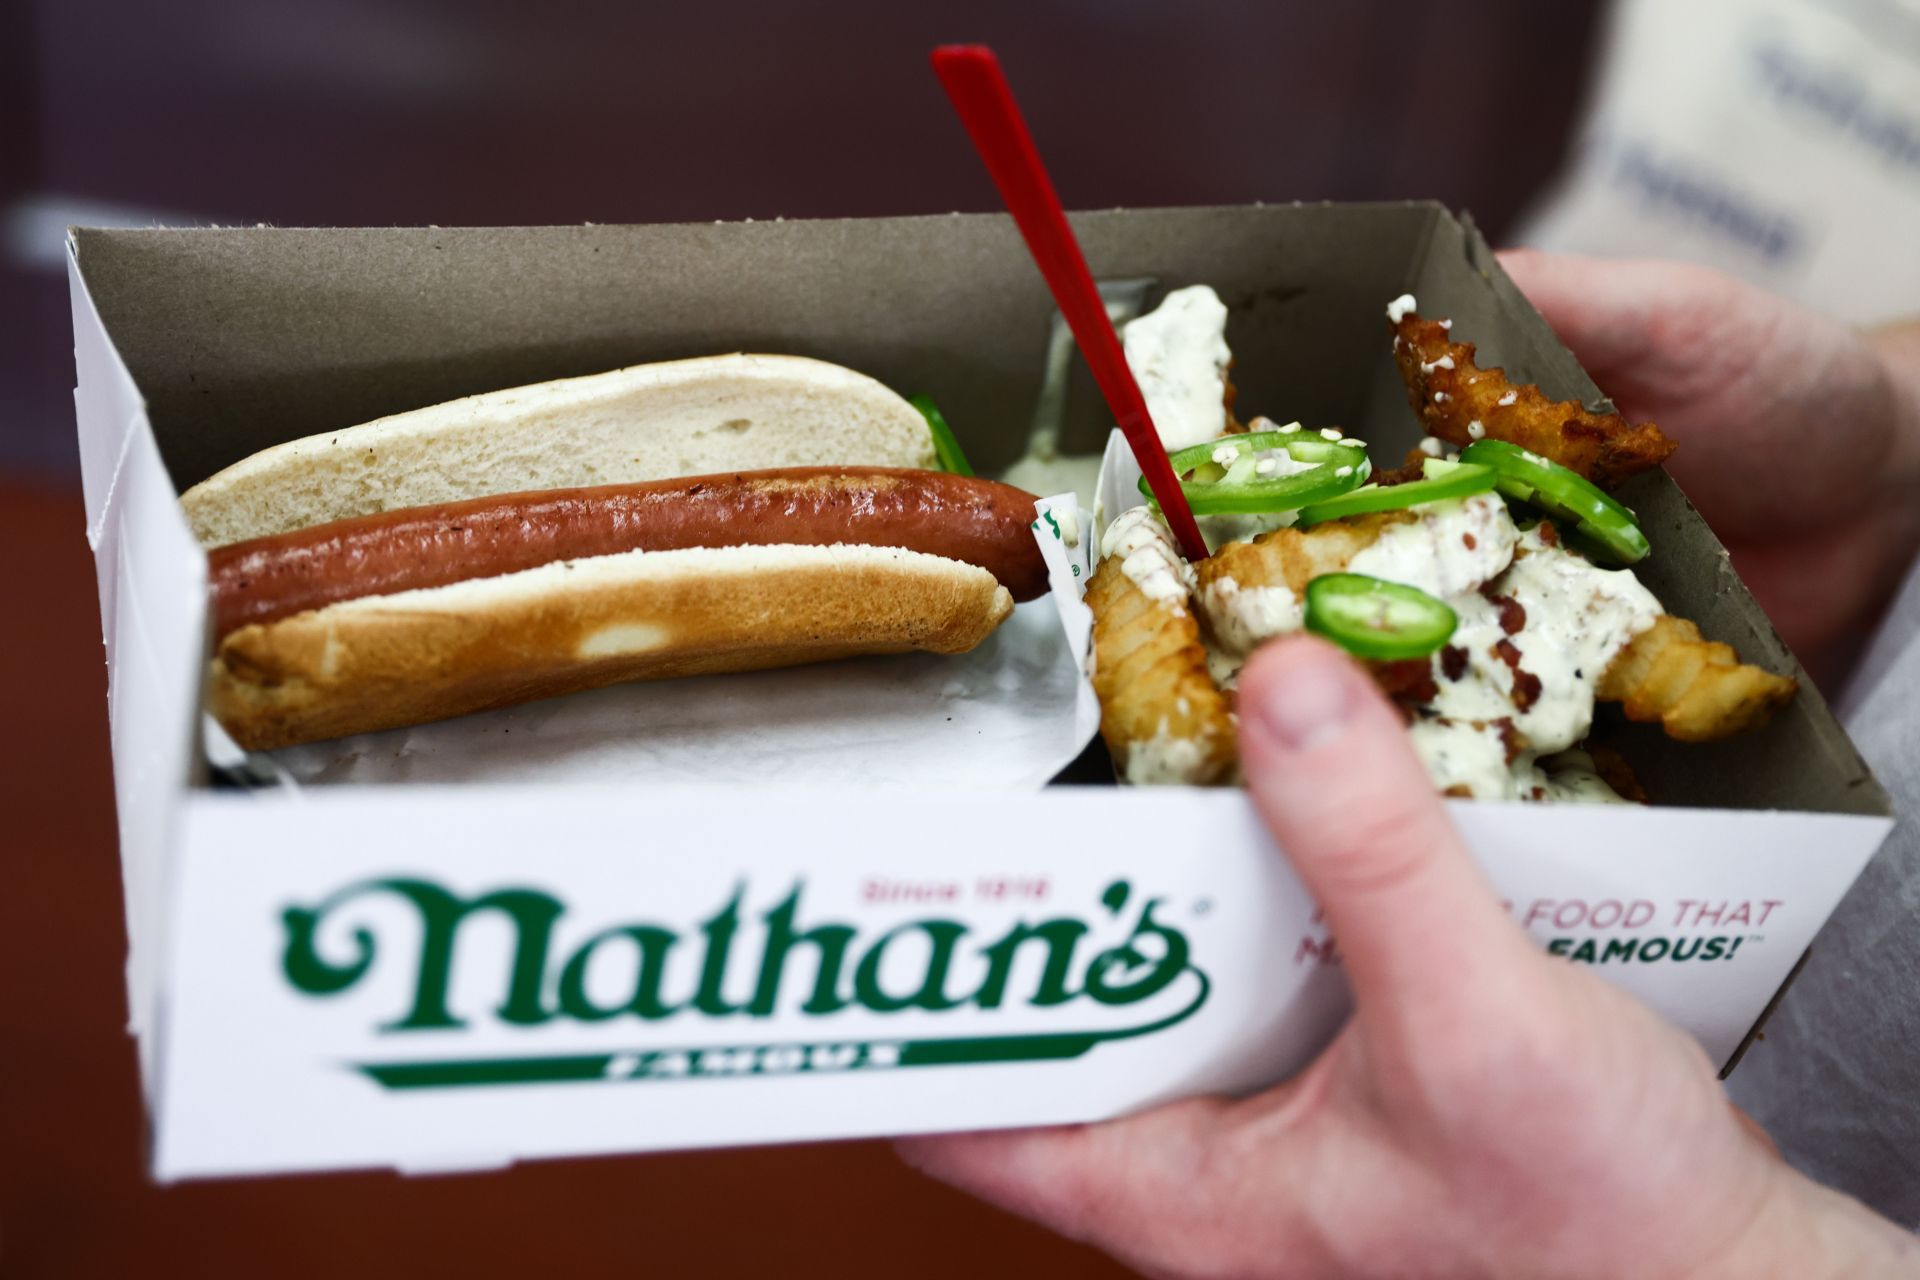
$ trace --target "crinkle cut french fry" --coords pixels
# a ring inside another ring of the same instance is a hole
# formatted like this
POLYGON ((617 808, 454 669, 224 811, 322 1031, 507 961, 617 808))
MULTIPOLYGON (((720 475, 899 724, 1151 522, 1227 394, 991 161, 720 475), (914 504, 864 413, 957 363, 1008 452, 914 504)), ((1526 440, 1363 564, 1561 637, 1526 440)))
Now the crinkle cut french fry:
POLYGON ((1603 674, 1597 693, 1602 700, 1620 702, 1630 720, 1660 723, 1667 735, 1679 741, 1700 742, 1719 740, 1762 725, 1795 695, 1796 681, 1741 662, 1730 645, 1704 640, 1697 626, 1689 620, 1662 614, 1651 627, 1634 638, 1603 674))
POLYGON ((1287 528, 1270 531, 1249 541, 1228 543, 1195 567, 1201 589, 1228 579, 1241 588, 1284 586, 1300 597, 1313 577, 1343 571, 1355 555, 1375 542, 1384 528, 1416 519, 1410 510, 1398 510, 1333 520, 1306 530, 1287 528))
POLYGON ((1123 773, 1136 745, 1160 738, 1191 741, 1197 747, 1184 782, 1205 786, 1229 780, 1237 761, 1237 748, 1229 704, 1208 673, 1206 653, 1190 609, 1150 596, 1122 571, 1120 556, 1103 558, 1091 579, 1084 599, 1094 614, 1094 668, 1092 681, 1102 709, 1102 734, 1123 773))
POLYGON ((1462 447, 1484 437, 1519 445, 1606 487, 1665 462, 1676 446, 1654 423, 1629 424, 1618 413, 1592 414, 1576 401, 1550 401, 1534 384, 1513 384, 1502 369, 1477 367, 1474 343, 1455 342, 1443 323, 1408 312, 1395 325, 1394 355, 1413 409, 1428 434, 1462 447))

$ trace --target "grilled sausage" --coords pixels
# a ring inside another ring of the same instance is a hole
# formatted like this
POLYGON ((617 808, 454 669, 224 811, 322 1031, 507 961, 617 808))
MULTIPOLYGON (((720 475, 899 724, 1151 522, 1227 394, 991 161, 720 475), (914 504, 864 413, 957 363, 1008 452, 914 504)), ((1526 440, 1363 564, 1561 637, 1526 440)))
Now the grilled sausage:
POLYGON ((209 554, 217 639, 246 624, 270 622, 348 599, 391 594, 520 571, 550 563, 629 551, 751 545, 842 543, 901 547, 974 564, 991 572, 1016 600, 1033 600, 1048 589, 1045 567, 1029 528, 1035 512, 1033 495, 997 482, 931 471, 869 467, 805 467, 680 478, 642 483, 518 493, 358 517, 221 547, 209 554))

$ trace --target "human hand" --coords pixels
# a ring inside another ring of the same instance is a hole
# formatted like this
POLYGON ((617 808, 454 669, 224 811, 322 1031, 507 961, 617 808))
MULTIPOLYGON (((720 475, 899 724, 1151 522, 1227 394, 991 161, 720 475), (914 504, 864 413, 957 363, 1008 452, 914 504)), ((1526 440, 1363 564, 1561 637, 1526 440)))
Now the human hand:
POLYGON ((1354 991, 1355 1013, 1333 1044, 1298 1078, 1251 1099, 1200 1098, 1098 1125, 903 1140, 901 1153, 922 1170, 1162 1276, 1606 1277, 1796 1276, 1899 1273, 1895 1252, 1913 1242, 1854 1203, 1794 1175, 1725 1099, 1698 1044, 1583 968, 1547 958, 1501 907, 1453 829, 1394 713, 1357 666, 1322 641, 1299 637, 1266 645, 1244 669, 1239 693, 1242 761, 1254 802, 1330 921, 1354 991))
POLYGON ((1626 417, 1655 420, 1680 446, 1667 467, 1728 547, 1736 568, 1789 644, 1817 671, 1840 640, 1857 635, 1893 591, 1920 541, 1920 352, 1894 333, 1871 336, 1715 271, 1674 263, 1605 260, 1519 250, 1499 255, 1506 270, 1626 417))

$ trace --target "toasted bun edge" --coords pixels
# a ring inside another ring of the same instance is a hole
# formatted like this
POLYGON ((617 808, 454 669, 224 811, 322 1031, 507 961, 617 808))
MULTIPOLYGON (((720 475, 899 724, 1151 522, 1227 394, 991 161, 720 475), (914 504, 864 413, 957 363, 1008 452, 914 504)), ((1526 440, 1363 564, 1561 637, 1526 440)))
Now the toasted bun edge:
POLYGON ((919 650, 950 654, 975 648, 1012 612, 1012 598, 990 573, 973 565, 896 547, 781 545, 619 553, 389 596, 358 598, 270 623, 239 628, 221 640, 211 663, 210 709, 238 743, 259 750, 420 723, 621 682, 781 667, 854 656, 919 650))

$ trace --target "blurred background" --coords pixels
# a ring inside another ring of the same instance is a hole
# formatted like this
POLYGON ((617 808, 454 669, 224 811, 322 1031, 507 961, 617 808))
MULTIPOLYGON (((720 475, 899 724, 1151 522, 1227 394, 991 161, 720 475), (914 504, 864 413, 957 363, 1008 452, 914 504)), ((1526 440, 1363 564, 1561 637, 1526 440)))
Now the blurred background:
POLYGON ((9 1276, 587 1274, 645 1267, 657 1274, 842 1273, 1115 1275, 1112 1264, 924 1182, 877 1144, 570 1162, 423 1180, 373 1174, 154 1189, 143 1180, 143 1123, 121 983, 124 953, 94 582, 79 505, 63 229, 65 225, 346 225, 619 222, 926 213, 998 207, 925 62, 932 44, 971 39, 996 45, 1070 208, 1429 196, 1471 213, 1493 240, 1690 255, 1866 320, 1915 295, 1912 265, 1844 260, 1864 239, 1850 217, 1919 226, 1920 115, 1887 114, 1877 50, 1920 66, 1920 4, 1906 0, 1453 0, 1449 4, 1096 0, 682 4, 510 0, 16 0, 0 6, 0 547, 27 588, 4 631, 7 755, 0 780, 13 877, 0 899, 0 1272, 9 1276), (1894 196, 1836 200, 1826 155, 1849 146, 1894 196))

